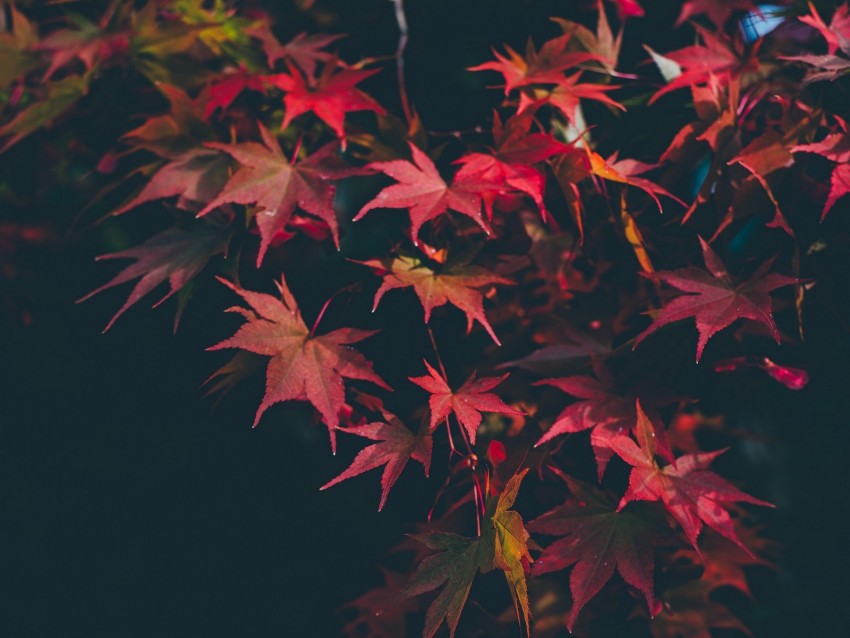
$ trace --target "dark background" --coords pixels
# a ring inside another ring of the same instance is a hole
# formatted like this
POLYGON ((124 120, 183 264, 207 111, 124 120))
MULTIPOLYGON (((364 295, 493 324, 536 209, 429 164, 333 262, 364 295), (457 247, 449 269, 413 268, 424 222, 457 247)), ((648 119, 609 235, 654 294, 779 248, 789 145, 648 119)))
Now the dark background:
MULTIPOLYGON (((423 519, 429 500, 404 497, 422 486, 414 470, 405 474, 383 513, 377 514, 378 476, 375 472, 323 493, 318 488, 347 465, 358 445, 342 439, 338 459, 331 459, 325 428, 310 425, 308 407, 275 406, 255 430, 250 427, 263 386, 257 377, 217 403, 203 398, 202 381, 226 359, 203 349, 229 336, 231 327, 217 314, 233 300, 222 291, 200 295, 190 305, 177 336, 172 335, 174 301, 152 312, 144 300, 104 335, 100 331, 128 293, 127 287, 105 293, 81 305, 73 303, 117 270, 120 264, 95 265, 91 256, 120 247, 125 230, 113 223, 83 229, 71 224, 84 191, 69 182, 53 192, 33 194, 35 220, 56 216, 68 220, 57 239, 17 255, 17 268, 27 275, 3 293, 14 301, 5 307, 0 340, 0 629, 3 636, 336 636, 342 622, 335 609, 378 582, 377 559, 409 529, 404 521, 423 519), (22 323, 21 307, 33 320, 22 323)), ((741 394, 736 418, 764 434, 749 485, 779 506, 766 517, 768 533, 781 543, 780 571, 755 574, 756 603, 740 605, 756 636, 850 635, 847 608, 847 454, 850 444, 846 419, 848 342, 846 302, 838 307, 815 306, 810 315, 806 363, 813 381, 796 394, 766 379, 741 394)), ((520 49, 528 33, 538 42, 557 33, 546 15, 584 15, 567 2, 407 1, 411 39, 407 67, 411 97, 431 130, 462 129, 480 124, 500 98, 500 92, 481 93, 493 76, 467 74, 463 68, 489 59, 492 43, 509 42, 520 49)), ((389 1, 326 3, 337 17, 322 28, 354 34, 340 44, 344 58, 393 53, 396 27, 389 1)), ((652 19, 634 22, 635 40, 655 42, 662 51, 680 45, 684 34, 669 31, 678 3, 660 1, 652 19)), ((846 244, 814 264, 824 298, 841 298, 850 266, 846 244)), ((1 159, 4 179, 25 180, 45 169, 36 139, 1 159)), ((821 233, 847 237, 847 210, 837 208, 821 233)), ((394 104, 395 86, 375 81, 369 88, 383 103, 394 104)), ((316 26, 283 8, 292 32, 316 26)), ((644 59, 629 42, 623 58, 644 59)), ((144 234, 153 222, 141 221, 129 231, 144 234)), ((656 149, 632 141, 651 158, 656 149)))

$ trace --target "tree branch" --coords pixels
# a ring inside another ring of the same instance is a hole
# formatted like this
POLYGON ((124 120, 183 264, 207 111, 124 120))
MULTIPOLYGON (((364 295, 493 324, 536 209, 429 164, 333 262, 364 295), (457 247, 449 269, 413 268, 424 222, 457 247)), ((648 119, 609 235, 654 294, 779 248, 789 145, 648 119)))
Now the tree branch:
POLYGON ((403 0, 390 0, 394 6, 396 20, 399 31, 399 39, 396 54, 397 79, 399 87, 399 91, 402 108, 406 119, 410 123, 413 119, 413 115, 408 98, 405 79, 404 60, 404 53, 408 39, 408 26, 403 4, 403 0))

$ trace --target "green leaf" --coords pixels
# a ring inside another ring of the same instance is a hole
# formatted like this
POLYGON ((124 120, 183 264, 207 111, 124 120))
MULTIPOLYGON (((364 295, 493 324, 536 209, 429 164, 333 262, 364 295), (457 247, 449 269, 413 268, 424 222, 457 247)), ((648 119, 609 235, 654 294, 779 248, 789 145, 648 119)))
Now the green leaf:
POLYGON ((89 80, 87 76, 72 75, 47 85, 47 97, 41 101, 37 101, 20 112, 10 121, 0 128, 0 138, 10 136, 0 146, 0 152, 3 152, 31 133, 48 124, 68 110, 71 106, 87 92, 89 80))

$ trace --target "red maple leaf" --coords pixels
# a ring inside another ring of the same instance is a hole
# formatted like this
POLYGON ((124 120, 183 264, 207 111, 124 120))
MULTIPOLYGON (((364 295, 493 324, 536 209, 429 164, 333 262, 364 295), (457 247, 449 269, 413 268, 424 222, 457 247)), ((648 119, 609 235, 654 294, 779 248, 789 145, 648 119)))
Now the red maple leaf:
POLYGON ((209 90, 209 98, 204 107, 203 118, 207 119, 218 109, 225 111, 243 91, 248 90, 263 92, 265 88, 261 76, 249 73, 245 67, 241 66, 237 70, 218 76, 211 84, 209 90))
POLYGON ((505 45, 507 56, 494 51, 496 61, 487 62, 467 69, 471 71, 481 71, 486 70, 495 71, 503 75, 505 82, 504 90, 506 95, 515 89, 535 84, 558 84, 564 80, 563 71, 592 60, 601 61, 601 56, 589 52, 571 51, 566 48, 573 34, 567 33, 562 36, 546 41, 537 52, 531 40, 527 43, 525 56, 521 56, 509 46, 505 45))
MULTIPOLYGON (((635 400, 638 394, 634 389, 629 392, 618 391, 614 378, 606 367, 596 366, 597 378, 589 376, 574 376, 539 380, 535 385, 549 385, 582 400, 568 405, 534 446, 539 446, 561 435, 591 430, 590 439, 597 465, 598 478, 600 481, 613 454, 611 443, 615 438, 626 435, 634 428, 636 421, 635 400)), ((673 456, 666 439, 660 416, 653 408, 650 412, 661 452, 667 459, 672 460, 673 456)), ((647 392, 640 392, 647 404, 655 407, 672 401, 661 397, 653 397, 647 392)))
POLYGON ((576 123, 576 112, 582 98, 600 102, 622 111, 627 110, 624 106, 606 95, 608 91, 616 90, 619 86, 583 82, 579 82, 582 72, 578 72, 569 76, 563 77, 552 90, 542 97, 530 97, 524 93, 520 96, 518 113, 522 113, 531 108, 536 108, 542 104, 547 104, 561 111, 571 123, 576 123))
POLYGON ((247 34, 261 41, 262 47, 267 59, 268 66, 273 69, 279 60, 287 60, 292 62, 309 77, 314 77, 318 62, 326 63, 334 59, 333 53, 323 50, 331 44, 344 36, 337 34, 307 34, 303 32, 296 35, 287 44, 281 44, 272 31, 267 20, 263 20, 246 30, 247 34))
POLYGON ((426 478, 429 474, 432 446, 431 430, 421 431, 415 436, 395 415, 384 412, 385 422, 368 423, 357 427, 340 429, 344 432, 357 435, 378 442, 361 450, 346 470, 319 489, 324 490, 346 480, 383 465, 384 469, 381 480, 382 492, 378 510, 384 507, 390 490, 399 477, 410 457, 423 465, 426 478))
POLYGON ((260 124, 263 143, 249 142, 237 144, 208 143, 208 146, 228 153, 242 165, 232 176, 222 190, 197 216, 203 216, 226 203, 253 204, 260 208, 255 220, 262 236, 257 261, 260 265, 273 239, 283 231, 297 207, 317 217, 330 227, 335 243, 339 247, 338 227, 333 205, 335 189, 332 178, 342 174, 333 166, 332 159, 338 145, 334 142, 323 147, 304 160, 292 163, 286 158, 275 136, 260 124))
POLYGON ((678 27, 686 21, 698 15, 706 15, 717 28, 721 29, 730 16, 735 12, 755 11, 755 0, 688 0, 683 6, 675 24, 678 27))
POLYGON ((180 290, 202 270, 213 256, 225 252, 228 243, 227 236, 217 229, 211 227, 198 231, 188 231, 177 228, 171 228, 151 238, 142 244, 125 250, 100 256, 97 260, 112 259, 135 259, 134 263, 123 270, 108 282, 82 297, 79 303, 106 289, 140 278, 125 302, 108 323, 104 331, 108 330, 125 311, 162 283, 168 281, 170 288, 167 294, 154 305, 159 305, 180 290))
POLYGON ((213 198, 226 178, 227 156, 207 148, 194 148, 176 156, 159 167, 141 191, 117 209, 111 214, 118 215, 145 203, 178 196, 178 207, 185 209, 192 209, 193 204, 199 208, 213 198))
MULTIPOLYGON (((845 130, 828 134, 822 141, 809 144, 798 145, 791 148, 791 152, 804 152, 817 154, 836 163, 832 171, 830 181, 830 189, 821 216, 822 221, 839 199, 850 192, 850 137, 845 130)), ((843 122, 839 122, 843 129, 843 122)))
POLYGON ((474 221, 489 235, 490 229, 482 215, 480 190, 486 190, 486 184, 469 185, 469 180, 460 183, 457 179, 450 187, 442 178, 430 158, 414 144, 409 144, 414 164, 406 160, 397 160, 385 162, 372 162, 368 167, 380 171, 394 179, 399 183, 386 187, 364 206, 354 218, 355 222, 375 208, 408 208, 411 221, 411 238, 414 244, 418 246, 418 235, 423 224, 445 213, 450 209, 465 215, 474 221))
POLYGON ((780 169, 790 167, 794 162, 792 151, 788 145, 793 141, 792 136, 784 135, 778 131, 769 131, 751 141, 738 155, 728 162, 730 164, 737 163, 749 171, 762 187, 774 206, 774 217, 766 226, 781 228, 793 237, 793 233, 783 214, 767 179, 768 175, 780 169))
MULTIPOLYGON (((582 24, 561 18, 553 17, 552 20, 558 24, 564 32, 572 35, 572 42, 576 44, 582 49, 598 56, 598 60, 588 63, 582 66, 593 68, 598 64, 598 71, 617 77, 637 78, 633 75, 620 73, 616 68, 619 58, 624 30, 622 26, 616 36, 612 31, 602 0, 597 0, 597 27, 595 33, 582 24)), ((632 6, 640 12, 631 15, 642 15, 643 11, 636 3, 632 2, 632 6)), ((620 11, 621 24, 629 15, 620 11)))
POLYGON ((220 281, 243 298, 251 308, 235 307, 228 310, 242 315, 246 321, 233 336, 209 348, 213 350, 236 348, 270 357, 266 373, 266 391, 253 423, 256 427, 264 411, 275 403, 293 400, 307 400, 315 406, 329 430, 332 448, 335 452, 335 431, 339 424, 339 414, 345 405, 344 378, 368 381, 386 389, 390 389, 372 369, 372 364, 361 354, 349 346, 375 334, 375 332, 350 328, 341 328, 319 336, 314 335, 305 325, 295 299, 282 276, 277 286, 282 298, 246 290, 219 277, 220 281))
POLYGON ((636 0, 611 0, 617 7, 620 18, 624 20, 629 17, 639 17, 644 15, 644 10, 636 0))
POLYGON ((708 469, 709 464, 726 450, 705 453, 687 454, 676 459, 676 463, 662 467, 656 461, 657 447, 653 425, 642 409, 638 399, 636 403, 637 421, 635 433, 638 444, 629 437, 620 437, 612 441, 612 449, 632 467, 628 490, 620 502, 619 509, 625 507, 628 502, 636 500, 661 500, 669 512, 681 525, 689 542, 697 549, 697 538, 705 523, 747 551, 736 534, 734 524, 723 503, 742 502, 771 507, 771 504, 746 494, 708 469))
POLYGON ((663 306, 651 325, 636 338, 635 347, 646 337, 664 325, 694 316, 699 334, 695 359, 698 362, 709 339, 718 332, 732 324, 736 319, 750 319, 766 326, 777 343, 781 340, 773 318, 770 292, 781 287, 798 283, 800 280, 775 273, 766 273, 772 264, 772 260, 764 263, 746 281, 735 284, 722 262, 706 242, 700 238, 705 263, 707 270, 691 267, 670 271, 655 272, 652 276, 688 294, 677 297, 663 306))
POLYGON ((430 393, 429 403, 431 415, 430 426, 432 430, 453 412, 461 425, 466 430, 471 444, 475 443, 477 430, 482 420, 482 412, 493 412, 517 416, 522 415, 522 412, 504 403, 498 395, 490 391, 503 382, 510 375, 506 374, 499 377, 483 377, 477 380, 474 372, 458 390, 453 391, 445 379, 426 361, 425 362, 429 375, 408 378, 414 383, 430 393))
POLYGON ((686 87, 714 82, 725 85, 743 73, 758 70, 757 47, 745 48, 738 37, 732 38, 720 33, 714 33, 695 24, 694 26, 703 44, 695 44, 666 54, 662 56, 647 48, 658 64, 667 63, 680 67, 681 72, 651 97, 650 105, 669 92, 686 87))
POLYGON ((409 599, 399 599, 399 593, 407 578, 407 574, 391 571, 380 566, 385 584, 364 593, 344 605, 343 609, 352 611, 357 615, 344 626, 345 636, 367 636, 371 638, 398 638, 405 634, 406 615, 419 610, 416 601, 409 599))
POLYGON ((846 53, 850 53, 850 6, 846 2, 836 8, 828 26, 824 22, 813 3, 809 1, 808 5, 812 15, 798 17, 798 19, 819 31, 826 41, 829 55, 833 55, 840 49, 846 53))
POLYGON ((711 77, 704 87, 696 84, 690 86, 695 111, 699 119, 686 125, 676 134, 668 147, 659 159, 659 164, 668 161, 679 162, 684 161, 687 156, 686 150, 699 142, 706 142, 715 153, 720 150, 721 142, 729 139, 731 132, 738 124, 737 112, 739 104, 740 82, 736 79, 724 86, 717 77, 711 77))
POLYGON ((198 145, 199 139, 210 138, 212 132, 203 117, 204 106, 208 100, 208 91, 205 87, 196 97, 192 98, 183 89, 161 82, 156 87, 169 103, 169 113, 148 118, 143 124, 124 134, 121 138, 132 143, 135 148, 145 149, 161 157, 172 159, 198 145))
POLYGON ((544 201, 545 178, 543 172, 532 165, 544 161, 554 155, 572 150, 572 147, 557 141, 549 133, 529 133, 533 118, 530 114, 516 115, 508 119, 504 126, 498 116, 494 114, 493 136, 495 145, 492 154, 475 152, 464 155, 456 162, 462 165, 455 176, 456 183, 471 182, 479 190, 486 188, 482 195, 488 214, 488 218, 492 219, 493 195, 500 194, 513 190, 525 193, 530 196, 545 217, 546 211, 544 201))
POLYGON ((50 79, 56 71, 64 67, 75 60, 79 60, 88 72, 96 65, 106 61, 114 56, 127 53, 130 43, 130 34, 126 32, 109 32, 104 30, 105 25, 92 23, 79 15, 74 15, 71 21, 75 28, 65 28, 55 31, 38 42, 35 48, 48 54, 50 59, 50 63, 42 81, 50 79))
POLYGON ((280 129, 285 129, 298 116, 311 111, 329 126, 342 141, 344 147, 345 140, 344 123, 345 114, 352 111, 369 110, 381 115, 386 115, 385 109, 373 99, 354 87, 361 81, 377 73, 379 70, 356 70, 350 69, 336 70, 336 65, 327 62, 321 75, 308 84, 304 77, 297 71, 266 76, 268 82, 284 91, 285 115, 280 129))
POLYGON ((448 266, 436 271, 417 259, 403 256, 398 256, 388 262, 380 260, 358 262, 377 270, 385 277, 374 298, 373 311, 377 308, 383 296, 387 291, 399 288, 413 287, 423 306, 425 323, 428 323, 433 309, 450 302, 467 316, 467 331, 471 330, 474 321, 478 321, 487 331, 496 343, 500 343, 486 317, 483 307, 483 296, 480 289, 495 284, 509 284, 514 283, 477 266, 448 266))
POLYGON ((595 175, 604 179, 633 186, 642 190, 649 195, 658 207, 659 212, 664 212, 658 196, 663 196, 671 199, 684 206, 684 202, 664 188, 647 178, 641 176, 657 167, 656 165, 650 164, 633 159, 619 159, 617 151, 606 160, 594 152, 588 151, 590 162, 591 172, 595 175))
POLYGON ((573 604, 568 617, 567 625, 571 632, 580 612, 613 575, 616 569, 626 582, 642 592, 651 613, 659 611, 653 590, 653 547, 671 544, 664 534, 665 520, 647 505, 617 509, 617 502, 601 489, 564 475, 572 496, 563 504, 528 523, 531 532, 563 537, 549 545, 534 563, 532 574, 536 576, 572 567, 570 583, 573 604))

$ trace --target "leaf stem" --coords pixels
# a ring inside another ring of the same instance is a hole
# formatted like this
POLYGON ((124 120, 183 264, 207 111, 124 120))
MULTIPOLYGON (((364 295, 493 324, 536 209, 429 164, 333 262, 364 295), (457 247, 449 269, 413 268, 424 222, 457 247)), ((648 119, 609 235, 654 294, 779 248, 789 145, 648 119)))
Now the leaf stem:
MULTIPOLYGON (((448 384, 448 380, 445 367, 441 358, 437 344, 432 330, 430 326, 426 324, 426 327, 430 342, 434 351, 438 367, 442 375, 444 381, 448 384)), ((448 422, 447 427, 448 429, 448 422)))
POLYGON ((343 292, 350 291, 359 284, 353 284, 341 288, 328 298, 319 312, 317 317, 312 326, 309 334, 309 338, 313 338, 320 322, 329 306, 332 301, 343 292))

